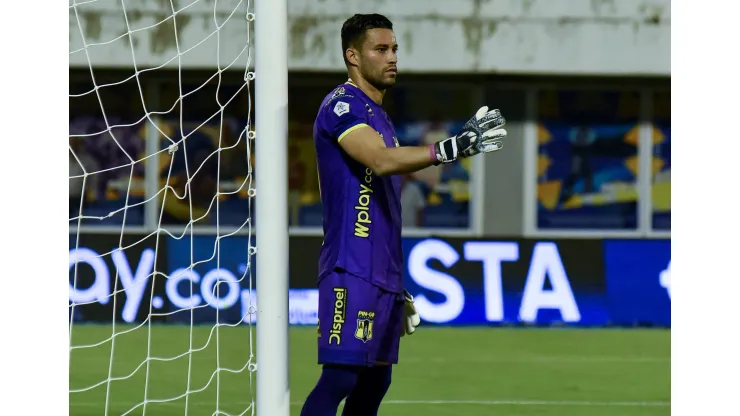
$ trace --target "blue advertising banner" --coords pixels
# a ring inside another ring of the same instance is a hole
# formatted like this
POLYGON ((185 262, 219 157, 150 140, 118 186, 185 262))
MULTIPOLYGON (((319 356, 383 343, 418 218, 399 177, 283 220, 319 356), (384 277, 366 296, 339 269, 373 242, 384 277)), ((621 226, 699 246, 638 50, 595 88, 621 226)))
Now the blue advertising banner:
MULTIPOLYGON (((403 249, 407 267, 404 275, 405 285, 416 298, 416 305, 423 320, 428 323, 459 325, 498 324, 544 324, 603 325, 609 322, 605 292, 601 246, 585 240, 556 242, 520 240, 516 241, 485 241, 454 239, 404 239, 403 249)), ((214 322, 217 310, 219 322, 235 322, 255 319, 247 312, 258 303, 256 292, 249 292, 249 279, 245 278, 248 246, 246 238, 232 237, 220 240, 220 264, 216 263, 215 238, 206 236, 195 236, 192 259, 189 239, 169 241, 168 254, 170 275, 166 290, 170 305, 171 321, 190 322, 190 308, 195 308, 193 315, 194 322, 214 322), (218 280, 224 281, 218 294, 213 290, 218 280), (191 270, 187 267, 192 263, 196 264, 191 270)), ((318 297, 314 272, 322 239, 313 237, 291 238, 289 312, 291 324, 316 324, 318 297)))
POLYGON ((249 239, 244 237, 229 237, 217 240, 212 236, 196 236, 179 239, 168 239, 169 274, 166 291, 169 303, 170 320, 176 322, 189 323, 191 319, 191 308, 194 322, 216 322, 217 318, 219 323, 238 323, 243 317, 248 315, 250 303, 250 269, 255 270, 254 255, 250 263, 249 246, 249 239))
POLYGON ((166 317, 158 315, 166 305, 165 286, 162 272, 168 263, 166 250, 162 241, 157 245, 156 235, 126 235, 122 238, 116 234, 82 234, 78 240, 73 234, 69 238, 69 312, 73 317, 73 321, 111 323, 115 317, 116 321, 131 322, 140 322, 150 316, 153 321, 165 321, 166 317))
POLYGON ((670 281, 671 246, 670 240, 614 240, 604 242, 607 291, 611 312, 610 312, 612 323, 619 325, 652 325, 671 326, 670 281))
MULTIPOLYGON (((403 242, 405 286, 414 297, 421 318, 427 324, 456 325, 570 325, 576 326, 643 325, 670 326, 670 241, 534 240, 502 240, 406 238, 403 242)), ((156 239, 151 236, 130 236, 120 245, 119 236, 97 235, 81 237, 79 247, 70 245, 70 301, 76 322, 111 322, 115 303, 115 320, 138 323, 149 317, 155 321, 204 324, 216 322, 232 324, 254 322, 258 299, 254 284, 255 256, 251 255, 248 237, 230 236, 217 240, 214 236, 156 239)), ((299 325, 315 325, 317 321, 318 293, 316 289, 316 264, 322 241, 320 237, 295 237, 290 239, 289 323, 299 325)))
MULTIPOLYGON (((192 308, 193 322, 200 323, 215 322, 233 324, 255 322, 258 301, 255 282, 256 257, 250 249, 255 243, 253 238, 251 246, 248 237, 232 236, 218 239, 218 245, 214 236, 194 236, 192 242, 189 237, 178 240, 170 238, 168 242, 169 276, 166 287, 169 304, 170 322, 190 323, 192 308)), ((290 239, 289 281, 289 323, 316 325, 318 317, 318 292, 316 288, 317 261, 322 240, 316 237, 290 239)))
POLYGON ((576 325, 603 325, 609 322, 603 277, 603 265, 600 245, 586 240, 560 241, 538 241, 530 240, 496 241, 473 240, 405 239, 403 247, 407 265, 405 279, 406 288, 415 296, 415 304, 423 320, 430 323, 471 325, 488 324, 518 324, 549 325, 562 323, 576 325))

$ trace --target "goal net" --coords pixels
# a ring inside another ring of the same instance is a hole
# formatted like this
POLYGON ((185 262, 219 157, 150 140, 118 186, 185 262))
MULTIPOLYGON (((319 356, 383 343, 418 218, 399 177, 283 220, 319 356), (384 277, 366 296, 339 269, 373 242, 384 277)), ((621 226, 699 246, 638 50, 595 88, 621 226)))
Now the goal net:
POLYGON ((236 415, 255 413, 256 364, 253 340, 256 304, 252 280, 256 247, 252 234, 254 187, 253 174, 252 45, 250 41, 255 16, 251 0, 70 0, 70 121, 69 144, 70 211, 69 222, 69 414, 236 415))

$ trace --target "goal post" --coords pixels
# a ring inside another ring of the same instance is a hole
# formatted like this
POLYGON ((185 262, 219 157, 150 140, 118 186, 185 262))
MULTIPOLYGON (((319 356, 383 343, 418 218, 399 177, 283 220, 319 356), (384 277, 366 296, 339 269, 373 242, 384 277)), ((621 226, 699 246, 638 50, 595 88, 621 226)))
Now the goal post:
POLYGON ((192 414, 290 416, 288 333, 289 318, 287 172, 288 91, 287 58, 287 0, 245 0, 131 1, 70 0, 69 68, 75 72, 70 84, 69 174, 70 185, 69 243, 69 408, 71 414, 129 415, 192 414))
POLYGON ((288 229, 287 192, 287 113, 288 109, 287 66, 287 0, 255 0, 255 123, 256 179, 255 224, 257 255, 256 280, 257 302, 256 347, 257 363, 257 416, 288 416, 290 412, 290 400, 288 370, 288 229))

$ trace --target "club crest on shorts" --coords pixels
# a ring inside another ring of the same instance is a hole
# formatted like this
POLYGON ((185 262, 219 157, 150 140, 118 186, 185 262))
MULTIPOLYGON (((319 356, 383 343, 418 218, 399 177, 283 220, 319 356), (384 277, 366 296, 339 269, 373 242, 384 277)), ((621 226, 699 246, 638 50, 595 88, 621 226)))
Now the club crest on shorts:
POLYGON ((375 315, 375 312, 360 311, 358 312, 357 327, 355 333, 355 337, 365 343, 366 342, 372 339, 373 333, 373 323, 375 315))
POLYGON ((341 116, 344 114, 348 113, 350 109, 350 107, 349 103, 348 103, 340 101, 336 103, 336 104, 333 111, 337 116, 341 116))

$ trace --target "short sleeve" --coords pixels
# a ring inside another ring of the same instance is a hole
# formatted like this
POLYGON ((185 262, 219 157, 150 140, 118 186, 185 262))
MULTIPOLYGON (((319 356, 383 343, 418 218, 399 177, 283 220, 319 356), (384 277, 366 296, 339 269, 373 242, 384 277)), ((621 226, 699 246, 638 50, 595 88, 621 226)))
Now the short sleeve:
POLYGON ((328 134, 338 142, 340 141, 349 133, 360 128, 368 126, 366 119, 367 109, 362 101, 353 97, 344 97, 340 96, 328 102, 322 111, 323 123, 328 134))

